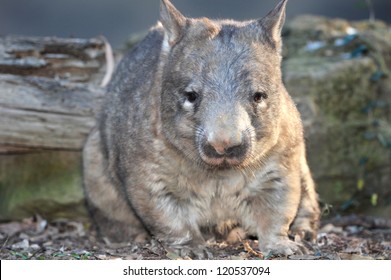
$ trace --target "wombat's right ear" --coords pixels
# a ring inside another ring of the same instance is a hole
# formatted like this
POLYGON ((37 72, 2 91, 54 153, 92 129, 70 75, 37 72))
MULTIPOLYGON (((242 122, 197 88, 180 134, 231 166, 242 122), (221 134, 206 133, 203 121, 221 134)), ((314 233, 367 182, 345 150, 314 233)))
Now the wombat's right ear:
POLYGON ((164 27, 165 33, 165 37, 163 43, 165 47, 169 48, 180 38, 182 30, 184 29, 186 23, 186 19, 173 5, 169 0, 161 0, 160 13, 160 21, 164 27))

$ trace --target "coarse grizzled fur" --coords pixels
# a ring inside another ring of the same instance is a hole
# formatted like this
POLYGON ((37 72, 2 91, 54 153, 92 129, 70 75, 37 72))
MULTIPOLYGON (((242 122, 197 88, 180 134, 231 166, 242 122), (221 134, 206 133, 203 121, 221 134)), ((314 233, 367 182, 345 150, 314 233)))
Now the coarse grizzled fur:
POLYGON ((86 197, 93 216, 102 235, 113 241, 137 241, 152 236, 160 240, 168 247, 183 255, 192 255, 202 259, 210 256, 205 246, 206 239, 213 235, 221 237, 238 226, 247 234, 258 237, 260 250, 265 253, 285 254, 303 253, 305 249, 301 243, 289 239, 290 232, 311 239, 315 239, 319 217, 319 209, 314 184, 306 159, 302 125, 299 113, 281 80, 281 31, 285 17, 286 0, 281 1, 267 16, 259 20, 244 21, 199 19, 186 18, 167 0, 162 0, 160 21, 139 44, 123 58, 108 88, 97 126, 91 133, 84 148, 84 180, 86 197))

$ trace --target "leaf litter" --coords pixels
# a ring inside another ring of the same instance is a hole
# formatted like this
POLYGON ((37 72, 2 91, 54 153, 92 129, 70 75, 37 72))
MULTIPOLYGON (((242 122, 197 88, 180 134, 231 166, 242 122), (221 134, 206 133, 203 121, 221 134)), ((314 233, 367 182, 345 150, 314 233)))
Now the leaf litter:
MULTIPOLYGON (((60 260, 103 260, 122 259, 127 260, 192 259, 188 257, 182 258, 174 252, 167 251, 160 242, 156 240, 144 243, 108 244, 99 239, 96 232, 89 223, 84 223, 79 221, 59 220, 49 222, 39 216, 19 221, 0 224, 0 259, 28 260, 26 259, 47 260, 55 259, 60 260)), ((344 217, 339 217, 323 221, 315 244, 303 242, 309 253, 304 255, 282 256, 269 255, 265 257, 258 249, 258 241, 251 239, 240 239, 234 243, 228 243, 224 241, 214 241, 208 242, 208 248, 214 259, 225 260, 271 259, 316 260, 376 260, 391 259, 391 219, 353 215, 344 217)))

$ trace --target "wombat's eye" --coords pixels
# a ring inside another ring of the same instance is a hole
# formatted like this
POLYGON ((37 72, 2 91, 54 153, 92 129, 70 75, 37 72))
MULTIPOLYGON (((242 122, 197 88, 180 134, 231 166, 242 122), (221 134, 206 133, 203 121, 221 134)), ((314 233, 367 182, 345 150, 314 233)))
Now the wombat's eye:
POLYGON ((186 101, 190 102, 191 103, 197 102, 195 101, 198 99, 198 95, 197 93, 193 91, 188 91, 190 92, 185 92, 186 101))
POLYGON ((266 93, 262 92, 256 92, 253 96, 253 98, 254 102, 259 103, 263 100, 268 98, 268 95, 266 93))

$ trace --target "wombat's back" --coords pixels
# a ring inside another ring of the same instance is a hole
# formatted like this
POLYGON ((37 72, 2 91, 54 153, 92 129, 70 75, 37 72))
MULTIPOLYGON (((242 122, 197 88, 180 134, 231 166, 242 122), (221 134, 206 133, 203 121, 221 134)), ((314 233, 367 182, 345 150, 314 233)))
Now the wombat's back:
MULTIPOLYGON (((133 154, 135 149, 141 152, 149 147, 134 147, 141 143, 140 139, 152 139, 154 135, 151 135, 152 125, 159 109, 157 102, 158 98, 154 95, 152 88, 155 82, 163 36, 163 30, 161 25, 156 25, 147 35, 143 40, 125 55, 118 66, 108 87, 103 104, 101 114, 99 117, 99 130, 101 134, 102 150, 105 158, 108 162, 109 169, 113 167, 110 171, 114 172, 114 161, 118 160, 119 155, 133 154), (124 135, 130 136, 124 140, 124 135)), ((115 178, 117 174, 110 174, 111 177, 115 178)))
POLYGON ((111 81, 108 86, 108 92, 115 92, 120 93, 124 91, 134 91, 141 87, 153 77, 159 57, 163 38, 163 29, 160 24, 150 30, 144 39, 135 46, 127 53, 123 57, 116 70, 111 81))
POLYGON ((153 106, 150 90, 154 80, 158 63, 163 36, 163 29, 158 26, 151 30, 143 40, 125 55, 118 66, 108 87, 98 120, 98 126, 90 134, 83 151, 84 176, 84 188, 89 210, 102 237, 109 237, 110 241, 142 240, 147 234, 138 216, 132 211, 121 184, 123 171, 118 163, 119 157, 126 158, 125 154, 132 154, 132 148, 140 152, 144 150, 139 139, 151 137, 148 132, 151 125, 152 109, 147 107, 153 106), (124 135, 129 135, 133 136, 125 139, 124 135))

